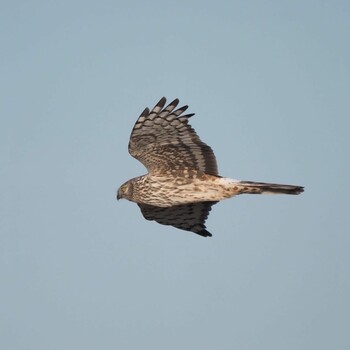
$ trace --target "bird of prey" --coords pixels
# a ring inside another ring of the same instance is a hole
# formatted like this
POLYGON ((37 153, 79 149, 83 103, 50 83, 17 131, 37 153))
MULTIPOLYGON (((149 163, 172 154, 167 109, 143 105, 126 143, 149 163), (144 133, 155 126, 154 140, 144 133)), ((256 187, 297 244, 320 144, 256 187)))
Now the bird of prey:
POLYGON ((193 128, 189 125, 188 119, 195 114, 184 114, 188 106, 177 108, 179 102, 177 98, 166 106, 166 100, 164 96, 151 111, 147 108, 143 111, 136 122, 131 134, 128 148, 131 155, 138 160, 147 168, 148 174, 131 179, 123 184, 118 190, 116 199, 125 198, 138 204, 144 217, 148 220, 153 220, 164 225, 170 225, 183 230, 191 231, 205 238, 213 235, 206 230, 205 222, 212 206, 221 200, 241 194, 287 194, 296 195, 303 192, 303 187, 299 186, 236 180, 219 176, 216 158, 211 148, 200 139, 193 128))

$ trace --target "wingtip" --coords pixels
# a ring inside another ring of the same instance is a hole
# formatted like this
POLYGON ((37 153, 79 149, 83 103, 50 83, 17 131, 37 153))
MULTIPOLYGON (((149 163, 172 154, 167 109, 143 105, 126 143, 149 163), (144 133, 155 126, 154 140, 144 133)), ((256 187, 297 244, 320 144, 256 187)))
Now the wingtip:
POLYGON ((194 232, 197 234, 203 237, 212 237, 212 234, 205 229, 202 230, 198 232, 194 232))
POLYGON ((139 117, 145 116, 149 114, 150 112, 149 108, 147 106, 140 115, 139 117))
POLYGON ((179 103, 179 99, 177 98, 175 99, 171 102, 169 103, 167 108, 171 107, 169 108, 172 110, 177 107, 179 103))
POLYGON ((163 108, 166 103, 167 99, 163 96, 159 101, 156 106, 158 106, 162 108, 163 108))
MULTIPOLYGON (((163 96, 156 105, 153 109, 153 111, 162 110, 166 104, 167 100, 166 97, 163 96)), ((170 102, 166 108, 167 109, 170 111, 172 111, 178 106, 179 102, 180 102, 178 98, 175 98, 174 100, 170 102)), ((184 106, 179 109, 182 111, 181 113, 185 111, 188 107, 187 105, 184 106)))

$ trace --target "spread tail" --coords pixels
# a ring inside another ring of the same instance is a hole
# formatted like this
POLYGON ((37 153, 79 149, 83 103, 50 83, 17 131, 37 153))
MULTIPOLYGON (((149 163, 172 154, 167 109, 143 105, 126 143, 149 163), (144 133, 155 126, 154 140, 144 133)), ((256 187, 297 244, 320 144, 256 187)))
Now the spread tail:
POLYGON ((265 183, 246 181, 239 181, 237 184, 239 188, 241 194, 247 193, 248 194, 281 194, 298 195, 304 191, 304 187, 300 186, 290 185, 279 184, 265 183))

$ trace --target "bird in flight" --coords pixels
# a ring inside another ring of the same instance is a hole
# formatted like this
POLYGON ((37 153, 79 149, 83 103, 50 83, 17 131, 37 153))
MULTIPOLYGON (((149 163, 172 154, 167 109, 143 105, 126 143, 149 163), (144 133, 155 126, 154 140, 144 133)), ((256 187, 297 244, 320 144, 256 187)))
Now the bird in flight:
POLYGON ((117 194, 117 199, 125 198, 138 204, 145 219, 152 220, 164 225, 170 225, 180 229, 193 232, 204 237, 209 237, 213 235, 206 230, 205 222, 213 205, 221 200, 242 194, 286 194, 297 195, 303 192, 303 187, 299 186, 236 180, 219 176, 216 158, 211 148, 200 139, 193 128, 189 125, 188 119, 195 114, 184 114, 188 106, 177 108, 179 102, 177 98, 166 106, 166 100, 164 96, 151 111, 147 108, 142 112, 135 124, 131 134, 128 148, 131 155, 138 160, 147 168, 148 174, 131 179, 119 187, 117 194))

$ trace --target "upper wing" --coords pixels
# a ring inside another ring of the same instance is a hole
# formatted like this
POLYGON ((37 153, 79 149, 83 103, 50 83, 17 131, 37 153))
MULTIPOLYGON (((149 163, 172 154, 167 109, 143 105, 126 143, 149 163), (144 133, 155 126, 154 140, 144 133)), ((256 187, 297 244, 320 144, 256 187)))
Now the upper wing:
POLYGON ((145 219, 150 220, 154 220, 163 225, 170 225, 183 230, 190 231, 205 237, 210 237, 213 235, 206 230, 205 222, 213 205, 218 202, 198 202, 188 204, 169 207, 158 207, 150 205, 137 203, 145 219))
POLYGON ((211 175, 218 175, 217 163, 213 152, 211 148, 200 140, 193 128, 188 123, 188 119, 195 114, 180 115, 189 107, 185 106, 175 109, 180 101, 176 99, 164 108, 166 100, 164 96, 150 112, 147 107, 142 113, 135 124, 130 137, 129 148, 129 153, 145 165, 149 173, 164 172, 176 170, 199 170, 211 175))

